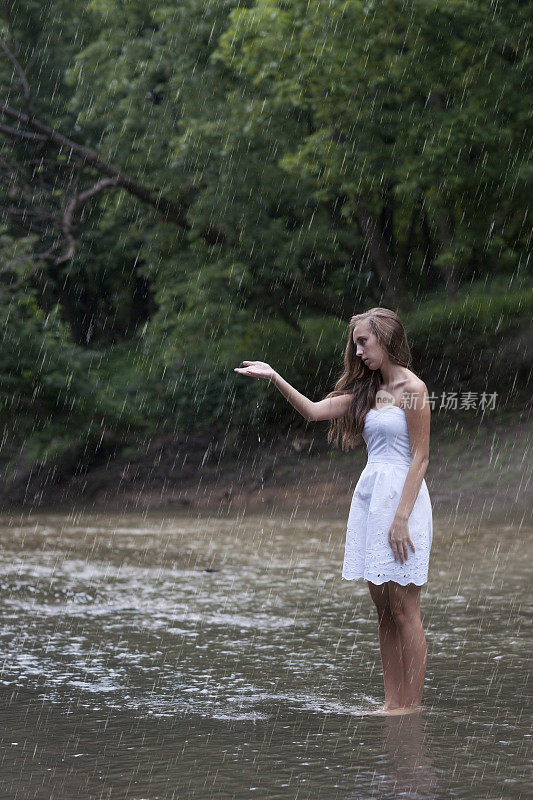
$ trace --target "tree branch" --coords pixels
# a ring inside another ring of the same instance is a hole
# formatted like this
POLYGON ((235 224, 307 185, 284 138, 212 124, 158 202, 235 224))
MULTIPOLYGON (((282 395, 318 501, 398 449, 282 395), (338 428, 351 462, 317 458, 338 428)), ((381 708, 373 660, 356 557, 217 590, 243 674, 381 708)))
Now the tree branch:
POLYGON ((4 40, 0 38, 0 46, 11 62, 14 68, 17 73, 22 84, 25 102, 29 113, 33 114, 33 101, 28 80, 25 72, 17 59, 4 40))
MULTIPOLYGON (((171 201, 131 178, 100 157, 95 152, 88 148, 78 144, 52 128, 40 122, 34 117, 16 110, 4 103, 0 108, 0 113, 47 137, 49 142, 60 148, 64 148, 76 155, 83 165, 92 167, 101 173, 117 180, 117 185, 124 189, 132 195, 157 209, 163 216, 166 221, 171 221, 187 230, 191 228, 187 218, 187 209, 183 204, 171 201)), ((214 226, 210 226, 201 233, 203 237, 209 244, 222 243, 227 239, 224 232, 214 226)))
POLYGON ((47 141, 47 137, 40 134, 24 131, 6 125, 0 124, 0 132, 4 133, 9 136, 13 138, 20 138, 32 141, 47 141))
POLYGON ((65 253, 54 260, 56 266, 72 259, 75 253, 75 241, 73 233, 74 227, 73 221, 75 211, 82 203, 86 202, 102 190, 111 186, 116 186, 118 182, 116 178, 106 178, 99 181, 91 187, 80 194, 73 196, 68 202, 63 216, 62 227, 62 231, 68 242, 68 247, 65 253))

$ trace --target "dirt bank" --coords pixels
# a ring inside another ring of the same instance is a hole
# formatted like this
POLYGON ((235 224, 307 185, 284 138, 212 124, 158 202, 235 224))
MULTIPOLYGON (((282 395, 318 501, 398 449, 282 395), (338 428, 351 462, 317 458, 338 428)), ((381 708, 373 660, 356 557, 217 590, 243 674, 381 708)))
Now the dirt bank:
MULTIPOLYGON (((327 423, 317 423, 276 438, 261 436, 229 446, 208 436, 156 437, 145 443, 131 445, 99 465, 61 475, 56 471, 35 471, 3 500, 3 506, 78 508, 97 510, 184 510, 228 514, 261 511, 291 513, 306 511, 319 515, 346 517, 354 487, 366 461, 365 445, 344 454, 326 443, 327 423)), ((474 512, 486 516, 528 517, 531 513, 530 447, 532 422, 530 408, 522 408, 497 412, 433 412, 430 459, 426 479, 435 513, 474 512)))

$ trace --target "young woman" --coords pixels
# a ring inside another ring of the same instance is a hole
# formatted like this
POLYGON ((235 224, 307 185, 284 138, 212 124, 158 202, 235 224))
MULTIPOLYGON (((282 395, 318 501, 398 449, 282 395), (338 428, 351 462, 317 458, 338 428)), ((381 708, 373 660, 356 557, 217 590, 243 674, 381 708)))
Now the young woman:
POLYGON ((346 451, 365 440, 369 457, 354 490, 347 526, 342 577, 347 580, 362 579, 368 583, 370 594, 377 610, 379 639, 386 702, 379 713, 408 713, 421 708, 427 660, 426 642, 420 616, 420 591, 428 576, 429 557, 433 535, 432 506, 424 477, 429 460, 430 410, 427 387, 410 369, 411 355, 403 325, 393 310, 377 307, 352 317, 349 324, 349 335, 344 357, 344 371, 330 394, 323 401, 313 402, 295 389, 267 364, 259 361, 245 361, 235 372, 271 381, 307 421, 331 420, 328 437, 346 451))

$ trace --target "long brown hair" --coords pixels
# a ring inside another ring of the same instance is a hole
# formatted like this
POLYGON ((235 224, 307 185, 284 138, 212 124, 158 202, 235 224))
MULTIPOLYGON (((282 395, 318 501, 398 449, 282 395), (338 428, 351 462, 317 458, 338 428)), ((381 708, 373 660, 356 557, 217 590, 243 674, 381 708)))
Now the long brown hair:
POLYGON ((356 315, 350 319, 347 345, 344 356, 344 371, 337 381, 334 390, 326 396, 333 397, 345 394, 353 394, 349 410, 345 416, 331 420, 327 436, 328 443, 334 440, 337 446, 341 443, 342 450, 347 451, 361 443, 366 414, 374 405, 377 392, 383 382, 379 370, 371 370, 356 354, 356 346, 353 340, 353 330, 357 323, 366 321, 370 330, 375 334, 380 344, 386 351, 391 361, 407 368, 412 364, 412 358, 404 327, 396 313, 386 308, 377 307, 356 315))

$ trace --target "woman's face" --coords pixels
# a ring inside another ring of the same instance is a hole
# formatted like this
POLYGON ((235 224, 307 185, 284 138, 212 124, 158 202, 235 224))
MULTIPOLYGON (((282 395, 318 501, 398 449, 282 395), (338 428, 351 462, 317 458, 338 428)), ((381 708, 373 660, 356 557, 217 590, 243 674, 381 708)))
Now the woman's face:
POLYGON ((386 354, 374 333, 370 331, 366 322, 358 322, 353 330, 353 338, 356 349, 356 355, 365 362, 367 367, 373 370, 379 369, 383 361, 386 354))

